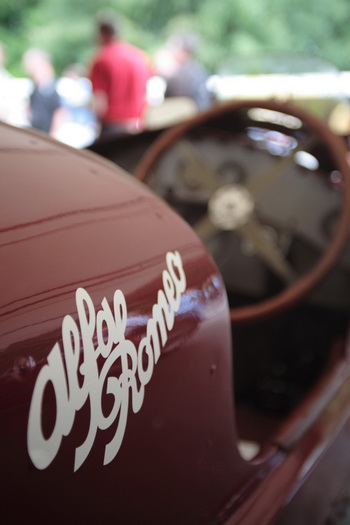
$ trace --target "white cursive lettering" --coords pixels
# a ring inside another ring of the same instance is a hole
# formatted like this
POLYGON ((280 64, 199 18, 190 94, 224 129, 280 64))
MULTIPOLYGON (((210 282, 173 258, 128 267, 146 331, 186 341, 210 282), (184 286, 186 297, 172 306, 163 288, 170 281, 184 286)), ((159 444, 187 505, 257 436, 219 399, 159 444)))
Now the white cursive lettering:
POLYGON ((129 400, 133 412, 137 413, 142 407, 146 385, 151 380, 155 366, 168 339, 168 334, 174 326, 175 314, 180 308, 181 297, 186 288, 186 279, 180 254, 176 252, 167 252, 166 257, 167 269, 162 272, 163 289, 158 291, 156 304, 152 307, 152 315, 147 322, 146 333, 137 348, 133 342, 125 338, 127 319, 127 306, 122 290, 115 290, 112 308, 105 297, 102 301, 100 310, 96 313, 92 299, 85 289, 79 288, 76 292, 76 304, 79 324, 69 315, 65 316, 62 323, 62 332, 63 358, 60 343, 55 344, 37 378, 32 397, 29 415, 27 438, 29 456, 36 467, 41 470, 49 466, 58 453, 63 437, 69 435, 73 426, 76 414, 88 401, 90 410, 90 425, 84 442, 75 451, 74 471, 80 468, 90 453, 98 430, 106 430, 117 421, 115 434, 105 448, 103 465, 109 464, 116 456, 122 443, 126 427, 129 407, 129 400), (56 405, 56 420, 50 436, 45 437, 42 427, 42 411, 46 388, 50 383, 53 388, 56 405), (105 414, 102 407, 103 394, 110 396, 111 403, 109 413, 105 414), (110 372, 115 364, 120 372, 118 378, 110 372), (80 365, 81 344, 83 351, 83 360, 80 365), (104 362, 98 367, 98 359, 104 362))

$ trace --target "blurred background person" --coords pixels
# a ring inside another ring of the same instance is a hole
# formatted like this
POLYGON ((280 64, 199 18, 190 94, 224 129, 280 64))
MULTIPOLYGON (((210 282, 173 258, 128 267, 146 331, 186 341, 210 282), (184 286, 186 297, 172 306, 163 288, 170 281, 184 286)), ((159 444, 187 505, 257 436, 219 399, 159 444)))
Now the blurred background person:
POLYGON ((91 83, 87 76, 87 72, 82 64, 78 63, 74 63, 67 67, 57 82, 57 90, 66 113, 66 119, 57 132, 55 138, 72 146, 78 148, 86 147, 95 141, 98 133, 98 128, 95 116, 91 108, 92 94, 91 83))
POLYGON ((8 80, 8 79, 12 78, 12 76, 7 70, 5 66, 6 66, 6 54, 4 45, 1 41, 0 44, 0 83, 4 80, 8 80))
POLYGON ((6 46, 0 41, 0 120, 15 126, 24 127, 28 126, 27 112, 26 109, 30 83, 29 79, 17 78, 8 71, 6 67, 7 58, 6 55, 6 46))
POLYGON ((12 92, 13 88, 12 81, 12 75, 7 71, 6 67, 6 55, 4 43, 0 42, 0 119, 6 122, 9 122, 11 114, 12 108, 12 92))
POLYGON ((196 36, 192 34, 181 34, 180 33, 171 37, 168 42, 158 55, 157 64, 157 68, 158 74, 162 76, 166 82, 165 97, 187 97, 192 99, 195 103, 198 110, 203 110, 210 106, 213 102, 212 95, 207 86, 208 73, 196 58, 196 54, 198 46, 198 40, 196 36))
POLYGON ((115 18, 109 14, 108 18, 102 18, 97 21, 97 36, 100 47, 93 59, 90 75, 93 93, 93 108, 97 118, 100 122, 102 135, 109 132, 118 133, 125 133, 136 132, 142 129, 144 111, 146 107, 147 83, 152 74, 150 61, 144 51, 121 40, 119 26, 115 18))
POLYGON ((56 81, 55 72, 49 54, 42 50, 33 48, 26 51, 23 57, 23 63, 25 70, 32 80, 33 84, 29 100, 29 122, 32 127, 54 136, 65 119, 65 114, 60 97, 56 88, 56 81))

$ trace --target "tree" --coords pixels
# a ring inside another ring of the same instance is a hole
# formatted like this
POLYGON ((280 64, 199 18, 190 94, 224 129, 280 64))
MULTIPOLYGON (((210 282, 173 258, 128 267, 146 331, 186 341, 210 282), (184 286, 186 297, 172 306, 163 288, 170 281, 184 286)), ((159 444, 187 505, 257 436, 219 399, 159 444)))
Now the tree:
POLYGON ((8 52, 8 67, 17 75, 21 70, 21 57, 27 47, 44 47, 52 54, 56 68, 60 72, 71 62, 87 63, 94 47, 94 17, 99 10, 106 8, 116 10, 122 18, 125 38, 143 48, 151 55, 163 44, 170 32, 177 30, 194 31, 200 38, 199 58, 212 73, 217 72, 222 61, 231 56, 250 55, 264 51, 278 51, 308 53, 333 63, 341 69, 349 69, 347 46, 350 17, 347 0, 281 0, 170 0, 163 2, 155 0, 59 0, 3 0, 0 4, 0 38, 6 45, 8 52))

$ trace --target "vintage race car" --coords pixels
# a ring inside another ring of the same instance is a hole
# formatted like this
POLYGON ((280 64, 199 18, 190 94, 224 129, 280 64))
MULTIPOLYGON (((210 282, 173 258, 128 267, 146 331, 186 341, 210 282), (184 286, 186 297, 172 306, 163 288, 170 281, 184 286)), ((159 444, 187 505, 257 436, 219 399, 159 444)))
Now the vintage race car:
POLYGON ((1 285, 0 436, 2 491, 1 519, 3 523, 66 523, 283 525, 318 524, 337 518, 350 492, 350 363, 348 338, 350 295, 350 259, 347 248, 350 225, 350 176, 345 145, 318 120, 283 104, 245 102, 217 107, 161 134, 137 164, 134 177, 91 151, 79 152, 38 134, 1 124, 1 285))

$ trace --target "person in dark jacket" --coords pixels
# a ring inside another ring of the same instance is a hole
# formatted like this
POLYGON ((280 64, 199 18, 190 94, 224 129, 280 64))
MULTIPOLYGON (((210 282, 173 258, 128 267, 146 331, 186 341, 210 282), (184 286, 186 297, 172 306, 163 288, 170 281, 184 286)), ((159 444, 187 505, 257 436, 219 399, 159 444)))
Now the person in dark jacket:
POLYGON ((173 70, 169 75, 165 76, 166 86, 165 97, 185 96, 194 100, 198 110, 203 110, 212 104, 212 97, 210 92, 207 87, 208 74, 206 70, 198 61, 195 57, 197 46, 197 39, 194 35, 188 34, 177 34, 172 37, 168 44, 168 50, 172 55, 173 70))
POLYGON ((44 50, 31 48, 25 52, 23 59, 24 68, 33 81, 33 88, 30 95, 29 106, 29 121, 31 126, 39 130, 50 134, 54 136, 60 124, 62 112, 62 104, 56 89, 56 80, 53 66, 49 56, 44 50))

